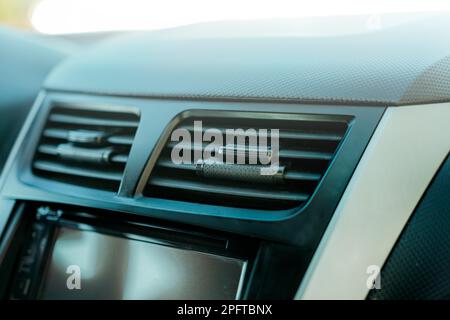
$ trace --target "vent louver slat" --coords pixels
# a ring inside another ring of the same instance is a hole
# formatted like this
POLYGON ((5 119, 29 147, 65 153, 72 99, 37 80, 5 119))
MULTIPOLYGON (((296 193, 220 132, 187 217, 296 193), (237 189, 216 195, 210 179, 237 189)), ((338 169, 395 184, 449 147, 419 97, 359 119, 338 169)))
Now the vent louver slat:
MULTIPOLYGON (((193 160, 195 151, 204 151, 210 142, 196 143, 188 141, 166 141, 143 192, 144 196, 149 197, 225 206, 274 210, 286 209, 305 205, 315 191, 332 160, 347 131, 351 118, 346 116, 294 116, 290 119, 284 116, 279 120, 276 115, 271 117, 255 115, 255 118, 241 117, 236 113, 234 117, 220 116, 191 117, 181 121, 175 129, 187 129, 193 138, 195 132, 204 134, 205 130, 212 129, 221 133, 224 143, 228 145, 226 138, 227 129, 242 129, 246 132, 239 131, 237 136, 245 136, 248 142, 252 136, 258 139, 262 136, 260 129, 279 129, 279 164, 282 169, 281 178, 271 180, 249 177, 249 173, 241 171, 252 170, 252 165, 247 162, 242 166, 233 164, 227 165, 216 176, 199 172, 198 162, 176 164, 171 158, 171 152, 175 146, 183 148, 184 152, 189 152, 193 160), (194 121, 202 121, 201 128, 194 126, 194 121), (224 172, 229 173, 229 177, 224 172)), ((236 142, 235 148, 240 149, 236 142)))
POLYGON ((61 107, 54 107, 51 111, 43 132, 33 160, 33 174, 48 179, 102 190, 117 191, 121 180, 122 176, 139 122, 139 118, 136 114, 122 111, 106 111, 81 108, 61 107))

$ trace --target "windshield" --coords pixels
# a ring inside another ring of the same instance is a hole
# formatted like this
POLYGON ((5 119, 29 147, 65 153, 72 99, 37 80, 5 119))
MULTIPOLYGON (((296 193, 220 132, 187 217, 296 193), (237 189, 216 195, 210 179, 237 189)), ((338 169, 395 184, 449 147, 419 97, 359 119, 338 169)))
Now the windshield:
POLYGON ((45 34, 61 34, 106 31, 137 30, 151 30, 175 27, 195 23, 228 20, 245 20, 287 18, 322 16, 358 15, 378 15, 388 13, 440 12, 450 10, 450 0, 376 0, 372 1, 356 0, 316 0, 312 1, 288 0, 267 1, 263 0, 90 0, 0 0, 0 23, 45 34))

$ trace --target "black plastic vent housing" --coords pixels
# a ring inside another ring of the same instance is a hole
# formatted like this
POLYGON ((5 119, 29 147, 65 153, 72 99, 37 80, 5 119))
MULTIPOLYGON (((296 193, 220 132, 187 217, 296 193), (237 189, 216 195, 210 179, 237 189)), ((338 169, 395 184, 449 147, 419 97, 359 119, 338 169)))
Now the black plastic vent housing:
MULTIPOLYGON (((185 128, 194 136, 194 121, 202 121, 202 133, 211 128, 220 130, 225 145, 225 133, 227 129, 255 129, 256 135, 260 134, 260 129, 279 129, 279 164, 283 169, 282 178, 278 182, 251 179, 239 169, 246 170, 246 165, 239 167, 235 166, 226 167, 215 176, 206 176, 200 173, 198 163, 186 164, 176 164, 171 159, 172 149, 179 143, 169 138, 166 142, 154 166, 143 193, 144 197, 161 198, 189 202, 243 208, 270 210, 281 210, 304 206, 314 193, 335 155, 349 127, 352 118, 351 116, 249 113, 245 112, 213 112, 206 116, 191 116, 180 121, 174 129, 185 128)), ((194 150, 200 148, 204 149, 210 142, 204 142, 199 146, 192 142, 186 150, 190 150, 192 160, 194 150)))
POLYGON ((51 109, 33 160, 32 167, 34 175, 48 179, 98 189, 110 191, 117 191, 121 181, 123 173, 139 122, 139 115, 129 112, 110 110, 105 111, 93 109, 64 107, 56 106, 51 109))

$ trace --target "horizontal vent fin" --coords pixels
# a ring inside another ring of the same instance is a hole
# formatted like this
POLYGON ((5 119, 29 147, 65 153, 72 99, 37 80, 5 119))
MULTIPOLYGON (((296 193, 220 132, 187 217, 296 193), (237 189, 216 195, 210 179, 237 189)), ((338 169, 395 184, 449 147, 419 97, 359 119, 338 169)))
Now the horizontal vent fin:
POLYGON ((174 178, 160 177, 155 177, 150 180, 150 184, 161 187, 168 188, 172 188, 181 190, 185 190, 185 189, 206 194, 211 193, 215 194, 235 196, 251 198, 262 198, 274 200, 299 201, 303 201, 307 200, 308 195, 299 193, 285 192, 279 192, 275 193, 270 190, 263 190, 265 189, 239 187, 239 185, 230 185, 216 184, 206 181, 199 181, 201 180, 193 181, 183 180, 174 178))
POLYGON ((71 115, 57 114, 51 114, 49 120, 50 123, 56 123, 64 125, 80 125, 84 126, 107 127, 113 127, 132 128, 136 128, 138 124, 137 122, 129 121, 114 120, 100 119, 88 117, 84 117, 71 115))
POLYGON ((32 167, 34 174, 47 179, 99 189, 110 191, 117 191, 121 181, 123 173, 139 122, 139 117, 135 114, 126 112, 104 111, 82 108, 60 107, 54 107, 51 111, 35 154, 32 167))
MULTIPOLYGON (((305 132, 290 130, 280 131, 280 139, 306 140, 312 140, 335 141, 340 141, 342 138, 342 136, 338 134, 330 134, 323 132, 318 132, 310 131, 312 132, 305 131, 305 132)), ((191 132, 199 132, 199 131, 203 132, 206 130, 201 130, 197 129, 193 126, 180 126, 179 128, 185 129, 191 132)), ((260 136, 256 131, 256 133, 250 132, 246 132, 245 136, 260 136)), ((216 130, 220 130, 222 134, 226 134, 226 128, 213 128, 216 130)), ((244 131, 249 128, 242 128, 244 131)), ((238 136, 242 134, 237 133, 238 136)))
POLYGON ((95 179, 107 180, 120 182, 121 178, 121 174, 118 172, 108 172, 86 168, 73 166, 64 164, 59 164, 54 162, 48 161, 43 161, 39 160, 35 161, 33 166, 35 169, 49 172, 59 174, 70 175, 95 179))
POLYGON ((318 186, 347 131, 350 117, 322 116, 313 116, 292 120, 285 117, 281 119, 243 118, 236 117, 231 118, 221 117, 188 118, 179 123, 176 129, 183 129, 188 131, 193 138, 195 134, 204 134, 209 128, 222 136, 222 145, 239 145, 239 141, 247 145, 251 139, 258 139, 263 135, 268 135, 270 140, 270 129, 279 129, 279 161, 282 179, 257 181, 231 173, 229 177, 223 176, 223 172, 234 172, 237 165, 226 165, 220 176, 214 177, 203 175, 197 163, 192 162, 179 164, 172 161, 171 156, 174 147, 182 148, 183 152, 189 152, 190 159, 194 159, 197 152, 203 152, 210 142, 196 144, 189 142, 167 141, 152 172, 144 191, 144 196, 149 197, 225 206, 273 210, 288 209, 305 205, 318 186), (233 140, 227 141, 227 133, 229 129, 234 130, 235 136, 233 140), (194 125, 194 121, 202 121, 201 126, 194 125))
MULTIPOLYGON (((67 140, 69 136, 70 130, 58 128, 48 128, 44 130, 43 137, 46 138, 52 139, 67 140)), ((117 135, 112 135, 106 138, 108 143, 115 144, 123 145, 127 145, 130 146, 133 142, 133 135, 119 135, 115 134, 117 135)))

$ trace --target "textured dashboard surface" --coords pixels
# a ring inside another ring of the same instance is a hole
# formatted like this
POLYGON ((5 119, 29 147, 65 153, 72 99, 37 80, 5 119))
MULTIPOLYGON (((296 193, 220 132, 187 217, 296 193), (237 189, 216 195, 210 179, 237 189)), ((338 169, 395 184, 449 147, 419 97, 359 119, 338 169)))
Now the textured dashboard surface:
POLYGON ((46 82, 46 88, 87 93, 168 98, 262 100, 351 104, 400 105, 450 101, 450 20, 448 15, 437 14, 397 20, 396 16, 321 18, 299 21, 291 20, 275 21, 215 23, 194 25, 154 32, 137 32, 116 37, 68 60, 55 69, 46 82), (356 25, 355 18, 363 31, 356 32, 351 26, 341 32, 333 30, 352 23, 356 25))

